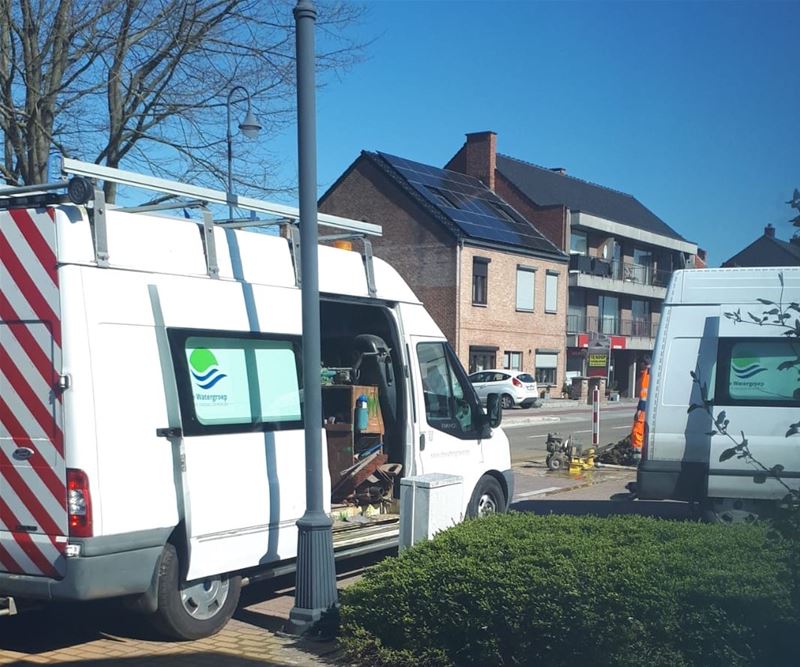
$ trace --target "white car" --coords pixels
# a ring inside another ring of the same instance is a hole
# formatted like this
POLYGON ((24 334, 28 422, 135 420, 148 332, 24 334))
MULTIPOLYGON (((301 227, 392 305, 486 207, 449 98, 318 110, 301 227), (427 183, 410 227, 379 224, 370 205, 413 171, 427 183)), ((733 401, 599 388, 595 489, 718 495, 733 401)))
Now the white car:
POLYGON ((535 378, 528 373, 506 369, 488 369, 473 373, 469 377, 479 399, 485 403, 489 394, 496 393, 500 395, 501 406, 506 410, 518 405, 524 409, 533 406, 539 397, 537 384, 535 378))

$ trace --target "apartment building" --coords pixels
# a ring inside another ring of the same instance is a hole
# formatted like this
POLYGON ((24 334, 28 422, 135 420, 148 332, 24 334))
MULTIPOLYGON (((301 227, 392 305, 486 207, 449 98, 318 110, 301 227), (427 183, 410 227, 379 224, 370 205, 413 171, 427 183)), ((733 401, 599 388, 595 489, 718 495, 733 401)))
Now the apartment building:
POLYGON ((565 342, 567 304, 568 256, 527 221, 520 213, 476 178, 380 152, 363 152, 320 199, 320 211, 381 224, 384 236, 372 240, 375 255, 388 261, 399 271, 425 305, 447 337, 465 367, 472 372, 487 368, 502 367, 529 372, 537 378, 541 387, 561 386, 566 368, 565 342))
POLYGON ((493 131, 466 134, 466 142, 445 168, 476 177, 518 211, 559 248, 569 254, 566 365, 566 375, 585 375, 587 370, 586 353, 591 334, 601 333, 610 338, 611 352, 608 387, 633 396, 641 360, 653 349, 663 301, 673 270, 698 266, 701 261, 696 244, 688 241, 631 195, 571 176, 562 168, 546 168, 496 152, 496 135, 493 131))

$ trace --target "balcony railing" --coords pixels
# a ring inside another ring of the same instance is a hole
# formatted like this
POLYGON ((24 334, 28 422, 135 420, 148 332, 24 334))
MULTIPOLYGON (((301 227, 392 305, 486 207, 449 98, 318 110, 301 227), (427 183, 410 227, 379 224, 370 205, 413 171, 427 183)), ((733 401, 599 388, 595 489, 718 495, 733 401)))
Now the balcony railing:
POLYGON ((609 278, 637 284, 667 287, 673 271, 657 270, 651 266, 616 260, 610 260, 584 255, 571 255, 569 268, 585 274, 609 278))
POLYGON ((567 315, 567 333, 597 332, 606 334, 633 337, 655 338, 659 326, 649 318, 623 319, 611 317, 599 317, 595 316, 589 317, 581 315, 567 315))

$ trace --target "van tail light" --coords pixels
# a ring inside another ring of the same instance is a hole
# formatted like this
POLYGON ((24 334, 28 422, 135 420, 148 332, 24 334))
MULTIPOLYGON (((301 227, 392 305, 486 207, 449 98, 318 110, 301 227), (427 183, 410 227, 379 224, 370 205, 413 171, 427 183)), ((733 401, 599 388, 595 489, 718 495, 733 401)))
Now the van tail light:
POLYGON ((523 384, 518 378, 514 377, 512 379, 512 383, 514 386, 521 387, 523 386, 523 384))
POLYGON ((84 471, 77 469, 67 469, 67 500, 69 535, 73 537, 89 537, 93 536, 92 515, 92 508, 88 477, 84 471))

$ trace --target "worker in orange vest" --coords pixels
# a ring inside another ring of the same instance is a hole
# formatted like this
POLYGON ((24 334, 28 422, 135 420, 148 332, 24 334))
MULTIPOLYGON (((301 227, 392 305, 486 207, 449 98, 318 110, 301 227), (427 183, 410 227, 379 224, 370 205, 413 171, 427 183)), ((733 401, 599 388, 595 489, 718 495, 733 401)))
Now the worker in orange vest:
POLYGON ((648 392, 650 377, 650 357, 645 357, 642 361, 642 368, 639 379, 639 400, 636 411, 631 436, 631 445, 633 449, 633 456, 636 461, 641 459, 642 450, 644 442, 644 429, 648 392))

